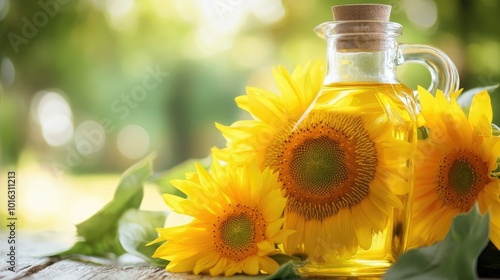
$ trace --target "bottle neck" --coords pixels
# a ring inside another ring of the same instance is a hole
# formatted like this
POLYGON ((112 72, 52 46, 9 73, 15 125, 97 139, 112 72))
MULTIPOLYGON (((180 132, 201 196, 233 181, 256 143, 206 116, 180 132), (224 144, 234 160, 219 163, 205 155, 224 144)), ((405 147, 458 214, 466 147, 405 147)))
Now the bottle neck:
POLYGON ((347 21, 325 22, 317 26, 314 30, 320 37, 326 40, 327 44, 327 71, 324 84, 347 82, 349 83, 356 82, 391 83, 398 83, 395 73, 397 49, 398 47, 397 38, 402 32, 402 25, 392 22, 371 21, 364 20, 360 21, 347 21))
POLYGON ((341 83, 367 82, 380 83, 387 83, 391 84, 398 83, 395 72, 396 65, 395 65, 397 50, 396 36, 387 36, 376 38, 372 38, 369 48, 359 48, 359 35, 338 35, 327 39, 327 69, 324 84, 341 83))

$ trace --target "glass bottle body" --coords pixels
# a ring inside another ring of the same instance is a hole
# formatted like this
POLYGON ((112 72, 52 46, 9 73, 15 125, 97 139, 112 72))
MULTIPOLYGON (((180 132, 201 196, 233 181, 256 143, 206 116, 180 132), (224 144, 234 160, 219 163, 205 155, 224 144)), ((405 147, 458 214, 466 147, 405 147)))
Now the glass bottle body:
POLYGON ((324 169, 339 178, 329 180, 329 186, 323 183, 328 179, 315 180, 317 188, 313 189, 312 184, 299 183, 297 188, 303 191, 312 190, 317 196, 307 194, 292 201, 285 209, 285 229, 297 230, 296 234, 286 239, 284 245, 287 254, 306 254, 309 262, 299 270, 305 275, 346 276, 381 275, 405 251, 413 187, 413 155, 416 145, 416 107, 414 93, 396 79, 397 49, 396 37, 400 34, 400 26, 388 26, 381 31, 379 22, 370 27, 363 23, 368 34, 338 34, 332 31, 336 24, 328 23, 315 29, 328 43, 327 61, 327 72, 322 89, 307 112, 295 126, 299 129, 318 115, 325 119, 323 123, 327 128, 328 134, 316 134, 317 139, 329 139, 330 147, 335 150, 331 157, 325 152, 313 160, 331 160, 336 168, 324 169))
MULTIPOLYGON (((371 213, 367 210, 363 213, 376 216, 381 224, 369 229, 371 233, 370 245, 367 249, 353 244, 354 248, 346 248, 347 253, 339 252, 336 248, 346 246, 337 242, 331 242, 329 235, 334 235, 345 225, 341 223, 326 230, 330 233, 317 236, 315 248, 311 249, 304 247, 287 248, 287 253, 295 254, 299 253, 308 255, 308 264, 300 269, 303 274, 310 275, 358 276, 367 275, 381 275, 395 262, 398 256, 406 250, 406 242, 409 226, 409 216, 411 205, 413 185, 414 181, 412 151, 398 159, 397 164, 385 164, 381 161, 386 160, 390 161, 390 158, 378 158, 377 165, 396 169, 391 172, 391 176, 400 176, 399 181, 395 178, 384 180, 380 178, 374 178, 374 180, 381 180, 387 184, 398 184, 385 187, 394 194, 401 203, 401 208, 390 206, 379 213, 371 213)), ((340 82, 325 85, 322 90, 322 97, 328 96, 329 100, 339 98, 353 100, 350 106, 364 108, 363 111, 371 111, 367 114, 377 115, 379 120, 388 124, 383 129, 390 127, 390 134, 393 139, 392 144, 399 145, 403 144, 413 151, 416 145, 416 129, 415 104, 412 91, 402 84, 373 83, 369 82, 347 83, 340 82), (386 100, 386 105, 390 104, 388 109, 383 107, 378 99, 376 94, 383 94, 390 100, 386 100)), ((348 218, 356 219, 367 224, 366 217, 355 217, 361 211, 351 212, 348 218)), ((321 104, 324 98, 319 97, 317 104, 321 104)), ((359 204, 350 207, 364 207, 359 204)), ((375 176, 385 176, 381 172, 375 176)), ((346 213, 339 212, 334 215, 341 215, 346 213)), ((380 142, 375 145, 385 145, 380 142)), ((371 199, 369 195, 364 200, 371 199)), ((371 125, 367 122, 364 126, 371 125)))

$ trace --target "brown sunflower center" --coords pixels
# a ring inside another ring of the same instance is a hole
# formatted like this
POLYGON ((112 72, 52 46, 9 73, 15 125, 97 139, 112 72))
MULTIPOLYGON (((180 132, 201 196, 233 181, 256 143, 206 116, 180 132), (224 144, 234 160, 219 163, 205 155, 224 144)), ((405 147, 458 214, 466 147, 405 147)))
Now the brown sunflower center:
POLYGON ((252 209, 246 206, 237 203, 234 207, 230 207, 229 211, 224 211, 225 215, 218 217, 218 222, 213 224, 213 232, 214 244, 218 252, 223 256, 238 261, 242 260, 249 256, 257 254, 258 250, 257 244, 265 239, 265 233, 266 227, 264 219, 261 213, 258 209, 252 209))
POLYGON ((220 228, 221 239, 222 243, 231 248, 235 250, 243 250, 248 247, 252 245, 253 237, 255 233, 253 228, 253 224, 249 216, 242 213, 241 214, 230 216, 221 224, 220 228))
POLYGON ((446 204, 460 209, 464 212, 470 210, 476 200, 479 193, 490 181, 488 174, 488 167, 487 163, 483 162, 479 156, 469 152, 461 152, 457 153, 447 154, 442 160, 439 169, 436 188, 440 198, 446 204))
POLYGON ((293 157, 290 164, 291 177, 297 184, 301 188, 305 191, 317 195, 325 195, 331 192, 337 186, 348 179, 348 171, 345 162, 344 152, 340 146, 339 143, 327 136, 321 136, 315 139, 307 139, 296 148, 294 150, 293 157))
POLYGON ((274 140, 266 155, 265 165, 277 170, 287 196, 287 211, 295 211, 306 219, 317 219, 321 220, 336 213, 342 208, 352 207, 357 204, 368 195, 370 182, 374 179, 377 162, 377 153, 376 148, 363 124, 361 117, 344 113, 312 113, 294 130, 292 125, 274 140))
POLYGON ((467 194, 475 184, 476 179, 476 175, 474 171, 473 167, 470 166, 468 162, 462 159, 460 159, 455 161, 452 165, 450 169, 449 178, 449 184, 451 188, 455 190, 457 194, 462 195, 467 194))

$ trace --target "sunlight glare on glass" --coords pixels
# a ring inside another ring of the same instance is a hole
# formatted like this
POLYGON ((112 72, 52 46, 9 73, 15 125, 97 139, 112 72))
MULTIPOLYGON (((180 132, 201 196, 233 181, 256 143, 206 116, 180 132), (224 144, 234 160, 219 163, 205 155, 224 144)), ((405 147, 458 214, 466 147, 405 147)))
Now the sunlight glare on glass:
POLYGON ((138 125, 127 125, 118 133, 117 140, 117 145, 120 152, 126 157, 130 159, 138 159, 146 155, 149 149, 150 145, 150 138, 148 134, 144 128, 138 125))
POLYGON ((437 17, 437 7, 433 0, 404 0, 404 8, 409 20, 415 25, 421 28, 427 29, 433 26, 437 23, 438 18, 437 17))
POLYGON ((52 146, 60 146, 65 144, 72 139, 74 130, 72 119, 72 111, 66 99, 60 94, 55 91, 41 91, 36 94, 32 101, 31 110, 32 117, 40 126, 42 130, 42 135, 47 143, 52 146))

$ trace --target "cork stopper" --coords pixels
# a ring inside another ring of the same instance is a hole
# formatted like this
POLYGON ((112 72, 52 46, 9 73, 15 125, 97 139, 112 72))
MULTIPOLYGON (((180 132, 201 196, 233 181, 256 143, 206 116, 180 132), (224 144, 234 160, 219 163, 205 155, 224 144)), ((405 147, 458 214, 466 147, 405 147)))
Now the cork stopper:
POLYGON ((333 17, 335 21, 361 21, 365 20, 374 21, 383 21, 388 22, 390 17, 391 9, 391 5, 377 4, 351 4, 349 5, 343 5, 333 6, 332 9, 333 17))
POLYGON ((376 4, 352 4, 348 5, 343 5, 333 6, 332 10, 334 21, 329 25, 331 34, 344 35, 336 38, 336 46, 339 51, 361 52, 362 51, 383 51, 386 47, 386 43, 387 26, 391 24, 389 20, 392 7, 390 5, 376 4))

